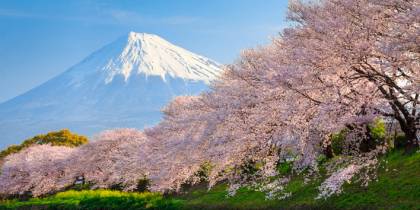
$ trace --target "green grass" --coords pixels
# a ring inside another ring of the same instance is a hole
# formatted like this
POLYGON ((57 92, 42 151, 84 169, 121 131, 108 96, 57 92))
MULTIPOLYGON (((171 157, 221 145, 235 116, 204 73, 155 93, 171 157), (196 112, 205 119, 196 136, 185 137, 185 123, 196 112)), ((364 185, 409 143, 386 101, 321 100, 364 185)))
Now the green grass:
POLYGON ((126 210, 133 209, 172 209, 180 209, 181 201, 177 201, 173 199, 165 199, 160 194, 154 193, 130 193, 107 190, 91 190, 75 191, 71 190, 71 191, 62 192, 52 196, 44 198, 33 198, 27 201, 21 201, 13 200, 5 201, 0 204, 0 209, 76 209, 88 209, 92 210, 107 209, 122 209, 126 210))
POLYGON ((286 191, 292 193, 292 196, 284 200, 267 200, 264 193, 245 188, 239 189, 236 195, 232 197, 227 197, 227 185, 219 185, 208 191, 205 189, 197 189, 184 195, 178 197, 176 198, 184 201, 184 209, 203 209, 201 210, 210 209, 281 209, 285 208, 292 209, 306 209, 315 204, 315 200, 313 199, 317 194, 316 186, 320 184, 319 180, 305 185, 302 176, 295 176, 286 187, 286 191))
POLYGON ((345 194, 333 197, 322 203, 324 205, 333 205, 338 208, 357 209, 420 209, 420 152, 409 156, 403 155, 403 152, 399 151, 394 152, 390 153, 382 160, 387 161, 387 163, 382 162, 379 171, 379 178, 377 182, 371 182, 367 188, 361 187, 355 184, 348 184, 344 186, 345 194))
POLYGON ((318 193, 317 186, 319 186, 322 180, 316 180, 304 185, 302 176, 295 176, 286 187, 287 191, 292 192, 292 196, 283 200, 266 200, 263 193, 244 188, 240 189, 234 197, 227 197, 226 184, 220 184, 208 191, 205 186, 197 186, 188 190, 186 194, 164 197, 155 193, 126 193, 115 191, 100 190, 96 191, 68 191, 45 198, 22 201, 11 200, 0 203, 0 209, 127 209, 198 209, 202 210, 211 209, 356 209, 395 209, 420 210, 420 152, 412 155, 405 155, 400 150, 389 153, 381 159, 381 165, 378 172, 379 179, 370 183, 368 187, 362 187, 356 183, 344 185, 344 193, 325 200, 314 200, 318 193))
POLYGON ((407 156, 401 151, 395 151, 389 153, 381 159, 381 167, 379 167, 378 175, 379 179, 370 183, 368 187, 362 187, 359 183, 348 184, 344 186, 344 193, 340 195, 332 197, 326 200, 314 200, 318 193, 317 187, 321 184, 321 180, 316 180, 305 185, 301 176, 295 176, 286 187, 287 191, 292 192, 292 196, 283 200, 266 200, 263 193, 245 189, 241 189, 235 197, 226 198, 226 185, 219 185, 209 191, 202 189, 197 189, 178 198, 184 200, 184 208, 189 209, 296 209, 352 209, 356 210, 363 209, 420 209, 420 153, 407 156))

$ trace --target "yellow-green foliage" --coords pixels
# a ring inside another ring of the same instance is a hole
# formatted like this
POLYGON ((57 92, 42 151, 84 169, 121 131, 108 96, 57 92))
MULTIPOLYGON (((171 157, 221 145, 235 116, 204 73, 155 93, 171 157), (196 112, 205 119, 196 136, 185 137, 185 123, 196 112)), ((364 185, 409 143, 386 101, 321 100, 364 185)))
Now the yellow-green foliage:
POLYGON ((26 140, 20 145, 13 145, 4 150, 0 152, 0 159, 1 159, 11 154, 16 153, 23 149, 31 146, 37 144, 50 144, 53 146, 59 146, 76 147, 88 143, 87 137, 75 134, 71 132, 67 129, 63 129, 63 130, 52 132, 45 134, 38 135, 26 140))
MULTIPOLYGON (((385 122, 380 118, 377 118, 372 122, 368 124, 362 126, 367 126, 369 129, 369 134, 371 138, 369 143, 373 146, 383 144, 386 139, 387 135, 385 122)), ((349 130, 345 128, 338 132, 331 134, 331 147, 332 151, 335 156, 341 155, 343 152, 346 137, 348 134, 349 130)))
POLYGON ((375 140, 378 141, 382 141, 385 139, 386 135, 386 128, 385 123, 382 119, 378 118, 379 119, 375 119, 373 123, 369 124, 370 132, 371 137, 375 140))
POLYGON ((61 130, 56 132, 52 132, 45 134, 38 135, 32 138, 25 141, 22 145, 30 145, 28 146, 35 144, 50 144, 53 146, 60 146, 75 147, 79 146, 88 142, 88 139, 84 136, 79 135, 72 133, 67 129, 66 129, 61 130))
POLYGON ((7 155, 19 152, 19 151, 24 148, 20 145, 13 145, 11 146, 10 146, 6 149, 0 152, 0 159, 1 159, 7 156, 7 155))
POLYGON ((176 209, 180 209, 181 201, 167 198, 165 199, 160 193, 151 193, 147 192, 143 193, 131 193, 107 190, 93 190, 75 191, 71 190, 71 191, 62 192, 45 198, 32 198, 27 201, 10 200, 8 201, 0 202, 0 209, 77 209, 109 209, 120 210, 136 209, 141 210, 146 209, 150 210, 165 209, 169 210, 176 209))
POLYGON ((200 169, 197 171, 195 175, 200 178, 200 182, 204 182, 208 181, 208 179, 212 170, 214 166, 210 163, 212 162, 206 161, 200 165, 200 169))

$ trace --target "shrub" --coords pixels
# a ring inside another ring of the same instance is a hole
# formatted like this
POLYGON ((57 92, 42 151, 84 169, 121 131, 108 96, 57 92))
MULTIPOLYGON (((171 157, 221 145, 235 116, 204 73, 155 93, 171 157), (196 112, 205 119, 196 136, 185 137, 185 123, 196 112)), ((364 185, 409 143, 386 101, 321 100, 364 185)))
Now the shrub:
POLYGON ((375 141, 376 144, 380 144, 383 143, 387 134, 386 135, 386 130, 385 123, 381 118, 375 120, 370 124, 368 126, 370 133, 371 138, 375 141))
POLYGON ((253 160, 249 160, 247 161, 239 167, 239 170, 245 175, 252 175, 256 174, 259 171, 260 167, 260 163, 259 165, 258 161, 253 160))
POLYGON ((385 144, 387 135, 385 122, 380 118, 376 118, 372 123, 362 125, 363 127, 367 129, 362 131, 367 135, 362 135, 360 144, 359 149, 362 152, 369 152, 377 148, 377 146, 385 144))
POLYGON ((68 188, 69 190, 73 190, 78 191, 87 190, 91 189, 91 188, 93 184, 91 183, 85 183, 83 184, 75 184, 68 188))
POLYGON ((293 166, 293 162, 291 161, 284 161, 286 162, 282 162, 278 163, 277 167, 277 171, 282 175, 286 175, 291 173, 292 171, 293 166))
POLYGON ((400 133, 395 137, 394 142, 394 148, 398 149, 401 148, 405 148, 405 147, 407 143, 407 139, 404 134, 400 133))
POLYGON ((85 177, 83 176, 78 176, 72 186, 71 184, 66 190, 74 190, 79 191, 92 189, 92 186, 95 184, 91 182, 85 182, 85 177))
POLYGON ((341 155, 343 152, 347 131, 348 130, 344 129, 337 133, 333 133, 331 136, 331 145, 332 151, 335 156, 341 155))
MULTIPOLYGON (((344 154, 348 154, 354 152, 358 153, 361 152, 363 153, 368 152, 374 149, 379 145, 383 145, 385 142, 387 137, 386 126, 385 122, 381 118, 377 118, 372 122, 368 124, 356 124, 350 125, 346 128, 338 132, 331 134, 330 139, 331 145, 331 151, 333 156, 338 156, 344 154), (355 145, 359 145, 356 149, 355 145)), ((331 155, 328 150, 329 148, 328 146, 325 152, 327 155, 331 155)))
POLYGON ((124 185, 121 183, 116 183, 114 184, 113 184, 109 186, 109 190, 118 191, 123 191, 124 189, 124 185))
POLYGON ((318 165, 320 165, 324 164, 327 160, 327 156, 323 154, 320 154, 317 158, 316 160, 318 165))
POLYGON ((144 177, 138 180, 138 182, 137 186, 136 191, 141 192, 147 192, 151 191, 149 189, 151 185, 151 180, 149 179, 145 176, 144 177))
POLYGON ((181 184, 181 191, 186 192, 192 189, 193 187, 202 185, 204 184, 208 184, 211 172, 213 170, 214 166, 210 161, 205 161, 200 165, 199 169, 195 172, 193 176, 188 179, 188 180, 181 184))

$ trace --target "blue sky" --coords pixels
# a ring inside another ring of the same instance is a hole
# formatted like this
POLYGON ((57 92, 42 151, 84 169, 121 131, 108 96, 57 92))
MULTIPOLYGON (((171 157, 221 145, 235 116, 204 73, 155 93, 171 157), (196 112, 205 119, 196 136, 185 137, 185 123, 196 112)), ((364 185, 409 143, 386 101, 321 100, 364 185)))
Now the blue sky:
POLYGON ((133 0, 103 0, 99 1, 89 0, 0 0, 0 102, 7 100, 32 88, 63 72, 71 66, 77 63, 94 51, 131 31, 151 33, 157 34, 177 45, 222 63, 231 63, 236 59, 242 49, 253 47, 266 43, 273 36, 286 26, 285 17, 287 9, 287 0, 133 0))

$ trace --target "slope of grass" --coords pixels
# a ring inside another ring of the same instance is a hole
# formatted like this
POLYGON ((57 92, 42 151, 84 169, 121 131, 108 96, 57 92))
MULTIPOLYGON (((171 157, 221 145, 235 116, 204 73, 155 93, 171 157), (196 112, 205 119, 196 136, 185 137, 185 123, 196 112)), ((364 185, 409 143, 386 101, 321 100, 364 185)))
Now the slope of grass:
POLYGON ((396 151, 388 154, 383 160, 378 173, 379 177, 378 181, 371 182, 367 188, 354 184, 348 184, 344 186, 345 193, 339 196, 335 196, 327 200, 322 202, 323 205, 334 206, 341 209, 420 209, 420 152, 409 156, 403 155, 403 151, 396 151))
POLYGON ((325 200, 315 200, 321 180, 316 180, 307 184, 303 184, 303 177, 296 175, 286 187, 287 191, 291 192, 292 196, 283 200, 266 200, 263 193, 244 188, 240 189, 234 197, 227 197, 226 184, 221 184, 208 191, 204 186, 191 188, 186 194, 181 195, 164 197, 155 193, 126 193, 115 191, 100 190, 96 191, 67 191, 50 197, 25 201, 5 201, 0 204, 0 209, 198 209, 202 210, 209 209, 356 209, 415 209, 420 210, 420 152, 408 156, 399 151, 393 151, 382 158, 378 173, 379 180, 370 183, 368 187, 362 187, 356 183, 344 185, 344 193, 325 200))
POLYGON ((210 190, 202 189, 197 189, 184 195, 176 197, 184 201, 184 209, 240 209, 305 209, 316 206, 316 202, 313 198, 318 194, 316 187, 321 183, 317 181, 307 184, 303 184, 303 177, 295 177, 286 187, 286 191, 292 193, 292 196, 283 200, 267 200, 264 193, 245 188, 239 189, 235 196, 231 197, 227 196, 227 185, 218 185, 210 190))
POLYGON ((245 189, 241 189, 235 197, 226 197, 226 185, 220 185, 208 191, 204 189, 195 190, 179 198, 185 200, 184 208, 189 209, 291 209, 385 209, 420 209, 420 152, 407 156, 401 151, 393 151, 382 158, 381 165, 378 172, 378 181, 371 182, 368 187, 362 187, 359 183, 346 184, 344 187, 344 192, 340 195, 332 197, 326 200, 318 200, 314 199, 318 193, 317 187, 321 184, 321 180, 317 180, 305 185, 302 177, 294 177, 285 189, 293 194, 292 196, 283 200, 266 200, 263 193, 245 189))

